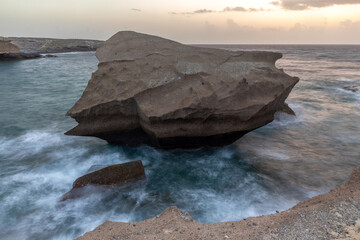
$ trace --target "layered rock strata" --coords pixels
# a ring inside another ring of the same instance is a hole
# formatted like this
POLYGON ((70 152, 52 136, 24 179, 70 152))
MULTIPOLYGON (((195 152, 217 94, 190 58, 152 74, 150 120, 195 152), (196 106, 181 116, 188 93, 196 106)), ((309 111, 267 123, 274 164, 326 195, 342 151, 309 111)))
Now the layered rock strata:
POLYGON ((101 138, 111 143, 131 145, 147 144, 163 148, 187 148, 230 144, 248 132, 265 125, 274 119, 274 113, 282 107, 290 92, 299 79, 288 75, 275 67, 275 61, 282 57, 282 53, 233 51, 189 46, 159 37, 126 31, 117 33, 104 43, 106 44, 97 50, 96 55, 99 60, 98 70, 93 75, 81 97, 67 113, 80 124, 67 132, 68 135, 93 136, 101 138))

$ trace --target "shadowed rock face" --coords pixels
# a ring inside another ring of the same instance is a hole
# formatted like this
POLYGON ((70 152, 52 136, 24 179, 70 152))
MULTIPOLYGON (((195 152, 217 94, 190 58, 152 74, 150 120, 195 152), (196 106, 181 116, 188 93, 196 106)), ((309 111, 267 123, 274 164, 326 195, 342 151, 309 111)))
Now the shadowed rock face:
POLYGON ((230 51, 189 46, 158 37, 132 32, 119 32, 105 42, 105 45, 97 50, 96 55, 99 60, 98 70, 94 73, 80 99, 67 113, 80 124, 67 132, 68 135, 95 136, 106 140, 110 143, 132 145, 147 144, 164 148, 187 148, 203 146, 216 146, 230 144, 246 133, 271 122, 275 112, 281 108, 290 92, 299 79, 290 76, 275 67, 275 61, 282 57, 282 53, 230 51))

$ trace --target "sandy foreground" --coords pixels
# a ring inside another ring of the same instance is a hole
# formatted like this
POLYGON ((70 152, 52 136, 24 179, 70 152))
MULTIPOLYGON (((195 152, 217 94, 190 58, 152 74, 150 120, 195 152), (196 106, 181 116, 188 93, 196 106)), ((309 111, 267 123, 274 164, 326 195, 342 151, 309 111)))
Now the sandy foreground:
POLYGON ((162 239, 166 240, 175 239, 201 240, 218 239, 353 239, 355 240, 360 239, 360 167, 355 167, 348 181, 340 187, 325 194, 317 196, 301 202, 289 210, 270 215, 250 218, 235 222, 227 222, 211 224, 206 224, 195 222, 189 214, 175 207, 169 207, 162 213, 153 218, 140 222, 135 222, 127 223, 107 221, 92 231, 76 239, 81 240, 93 240, 102 239, 123 240, 132 239, 136 240, 151 239, 162 239))

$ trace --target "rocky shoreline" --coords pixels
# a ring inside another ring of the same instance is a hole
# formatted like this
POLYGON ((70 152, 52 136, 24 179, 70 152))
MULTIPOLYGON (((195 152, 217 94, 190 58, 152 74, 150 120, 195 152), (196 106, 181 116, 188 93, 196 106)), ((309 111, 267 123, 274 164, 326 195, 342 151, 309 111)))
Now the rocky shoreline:
POLYGON ((76 240, 118 239, 125 240, 129 239, 133 240, 148 239, 187 239, 191 240, 204 239, 297 239, 360 239, 360 167, 355 167, 348 181, 344 184, 336 189, 326 193, 301 202, 289 210, 265 216, 253 217, 236 222, 224 222, 212 224, 205 224, 194 221, 189 214, 175 207, 168 208, 161 214, 153 218, 140 222, 136 222, 124 223, 107 221, 92 231, 85 234, 76 240))

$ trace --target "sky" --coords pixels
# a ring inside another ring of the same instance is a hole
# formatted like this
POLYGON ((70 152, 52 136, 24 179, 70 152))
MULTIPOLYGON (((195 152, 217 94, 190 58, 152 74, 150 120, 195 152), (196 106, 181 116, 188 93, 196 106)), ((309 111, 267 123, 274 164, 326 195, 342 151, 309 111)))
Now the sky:
POLYGON ((360 0, 215 0, 154 0, 148 1, 140 0, 0 0, 0 36, 75 38, 95 39, 106 40, 118 31, 129 30, 160 36, 188 44, 360 44, 360 0))

